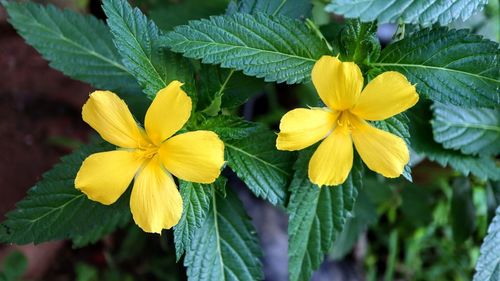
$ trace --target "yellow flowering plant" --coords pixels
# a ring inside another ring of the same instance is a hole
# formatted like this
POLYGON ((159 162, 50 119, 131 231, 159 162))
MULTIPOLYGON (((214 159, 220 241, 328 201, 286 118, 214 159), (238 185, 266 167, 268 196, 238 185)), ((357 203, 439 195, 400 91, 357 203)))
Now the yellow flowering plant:
POLYGON ((158 92, 145 116, 145 130, 137 124, 124 101, 110 91, 99 91, 93 92, 83 107, 82 114, 83 119, 100 134, 103 139, 117 146, 118 150, 93 154, 85 159, 75 178, 75 186, 93 200, 106 205, 114 203, 125 191, 134 178, 134 184, 130 199, 130 207, 134 220, 138 226, 147 232, 161 233, 161 229, 168 229, 177 224, 182 214, 182 199, 178 191, 172 175, 187 181, 202 183, 213 183, 218 177, 224 162, 224 144, 214 132, 202 130, 173 135, 182 128, 191 115, 192 107, 191 99, 181 88, 182 82, 174 81, 158 92))
MULTIPOLYGON (((323 260, 340 259, 352 251, 359 237, 365 237, 366 249, 363 264, 371 279, 426 280, 472 279, 473 269, 463 267, 474 263, 480 251, 475 281, 492 280, 490 272, 499 272, 492 261, 499 261, 495 246, 500 217, 494 219, 482 250, 477 249, 498 204, 496 183, 500 180, 500 96, 499 43, 472 31, 441 26, 485 7, 485 1, 393 1, 371 0, 300 1, 294 0, 138 1, 101 0, 105 22, 91 15, 26 1, 0 0, 12 27, 57 70, 98 90, 85 90, 81 113, 74 118, 94 134, 47 172, 0 225, 1 243, 26 244, 68 239, 74 248, 86 247, 82 253, 67 249, 67 253, 104 257, 98 267, 92 268, 96 261, 84 255, 64 262, 80 261, 65 279, 88 279, 87 270, 95 280, 178 280, 201 281, 310 280, 316 270, 324 271, 323 260), (388 38, 383 35, 397 27, 388 38)), ((62 277, 44 276, 43 280, 66 280, 62 277)))
POLYGON ((313 83, 321 99, 327 106, 322 108, 296 109, 287 113, 282 117, 276 147, 281 150, 301 150, 321 140, 321 143, 309 162, 308 174, 311 181, 319 186, 330 185, 339 185, 345 182, 353 164, 353 143, 364 163, 372 170, 386 177, 392 178, 399 177, 408 163, 410 158, 409 151, 404 140, 397 136, 374 127, 364 120, 380 121, 391 117, 402 112, 415 105, 418 100, 418 95, 414 86, 410 84, 404 75, 394 71, 382 73, 376 77, 363 89, 363 76, 358 66, 352 62, 341 62, 337 57, 324 56, 315 63, 311 74, 313 83))

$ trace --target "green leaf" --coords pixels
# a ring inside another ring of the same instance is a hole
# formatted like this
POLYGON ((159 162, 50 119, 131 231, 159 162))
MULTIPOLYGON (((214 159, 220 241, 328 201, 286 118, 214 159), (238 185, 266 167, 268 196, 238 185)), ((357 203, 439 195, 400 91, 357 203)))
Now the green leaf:
POLYGON ((225 143, 226 157, 229 166, 245 183, 255 195, 264 199, 275 205, 277 204, 282 205, 287 198, 286 190, 291 176, 292 157, 291 153, 276 150, 275 142, 276 136, 273 132, 261 126, 251 134, 244 138, 238 139, 223 139, 225 143))
POLYGON ((255 231, 249 218, 246 214, 241 202, 230 188, 228 188, 226 198, 221 197, 214 189, 211 193, 211 206, 207 217, 202 226, 197 232, 189 247, 186 251, 186 256, 183 264, 187 267, 187 276, 190 281, 218 281, 233 280, 246 281, 263 280, 263 275, 259 259, 262 255, 256 235, 255 231))
POLYGON ((472 174, 483 180, 489 179, 496 180, 500 180, 500 169, 492 158, 488 157, 478 157, 470 155, 464 155, 457 151, 445 149, 442 145, 433 140, 431 124, 430 125, 431 112, 422 105, 416 109, 411 111, 410 120, 410 131, 415 132, 411 136, 411 146, 417 153, 421 153, 427 156, 430 160, 438 163, 442 166, 449 166, 466 176, 472 174))
POLYGON ((500 206, 500 181, 496 181, 496 182, 492 181, 488 181, 486 184, 487 201, 488 215, 490 217, 494 216, 495 210, 497 206, 500 206))
POLYGON ((212 15, 223 14, 228 3, 228 0, 213 0, 209 1, 189 0, 184 0, 182 1, 149 1, 150 7, 148 7, 149 16, 162 30, 169 30, 174 28, 175 26, 185 24, 189 21, 208 17, 212 15))
POLYGON ((235 12, 247 13, 254 14, 258 12, 264 13, 270 15, 276 15, 280 14, 292 18, 306 18, 310 16, 311 12, 312 6, 310 1, 298 0, 242 0, 238 2, 235 12))
POLYGON ((432 121, 433 132, 434 138, 437 142, 442 143, 445 148, 459 150, 466 154, 495 155, 500 154, 500 109, 474 108, 466 108, 436 103, 433 106, 434 118, 432 121))
POLYGON ((217 66, 203 64, 201 68, 197 85, 198 90, 197 95, 198 100, 197 105, 198 110, 208 115, 216 115, 222 108, 235 107, 245 103, 251 97, 263 91, 265 84, 261 79, 247 76, 233 70, 223 69, 217 66))
POLYGON ((373 203, 364 192, 360 191, 360 192, 356 200, 353 216, 348 219, 343 229, 339 234, 333 244, 329 257, 336 260, 341 260, 352 250, 358 240, 360 235, 366 230, 368 226, 375 224, 378 218, 376 206, 373 203))
POLYGON ((227 86, 233 75, 234 71, 226 69, 220 69, 219 67, 211 65, 202 65, 198 75, 200 78, 197 82, 197 106, 198 110, 203 112, 211 116, 215 116, 220 112, 222 103, 222 97, 224 94, 227 86))
POLYGON ((476 265, 476 272, 473 278, 473 281, 496 281, 500 280, 500 205, 496 210, 496 214, 491 223, 488 229, 488 233, 484 240, 480 250, 480 255, 478 261, 476 265))
MULTIPOLYGON (((401 202, 399 207, 402 215, 401 221, 405 228, 415 229, 421 227, 426 227, 432 224, 434 207, 433 203, 435 198, 433 194, 427 190, 424 186, 420 186, 415 184, 407 184, 402 186, 400 190, 395 190, 393 191, 400 195, 396 195, 401 202)), ((389 189, 391 187, 383 186, 383 188, 389 189)), ((388 203, 390 199, 385 202, 388 203)))
POLYGON ((137 80, 149 97, 153 98, 159 90, 167 86, 173 80, 179 80, 184 83, 189 89, 188 94, 194 85, 192 72, 188 63, 163 49, 160 45, 159 40, 161 33, 157 26, 150 20, 137 8, 132 8, 127 1, 117 0, 111 0, 103 2, 103 9, 108 18, 107 21, 113 35, 113 40, 118 51, 123 59, 123 64, 137 80))
POLYGON ((6 215, 7 219, 0 226, 6 229, 7 237, 0 237, 1 242, 6 242, 19 244, 38 243, 54 240, 69 239, 77 239, 93 242, 120 226, 128 222, 130 218, 128 195, 124 195, 114 204, 107 206, 90 200, 82 193, 74 187, 74 179, 84 159, 91 154, 113 149, 109 144, 101 143, 87 145, 69 155, 62 158, 60 163, 56 165, 48 172, 43 175, 43 179, 28 191, 27 197, 18 203, 15 209, 6 215), (86 239, 88 235, 92 239, 86 239))
POLYGON ((176 27, 174 31, 167 33, 164 39, 164 44, 169 47, 175 52, 179 52, 190 58, 202 59, 202 63, 213 64, 219 64, 224 68, 230 68, 241 70, 247 75, 263 78, 267 81, 298 83, 310 79, 310 73, 315 61, 324 54, 330 53, 327 47, 319 37, 302 22, 283 16, 270 16, 260 13, 254 15, 242 13, 238 13, 228 16, 215 16, 207 20, 192 21, 187 25, 176 27))
POLYGON ((212 190, 214 184, 207 185, 203 184, 188 182, 184 181, 180 181, 180 192, 183 202, 183 212, 180 221, 174 228, 175 247, 177 259, 178 261, 193 239, 196 232, 201 226, 204 221, 209 210, 212 190))
POLYGON ((221 101, 223 108, 231 108, 239 106, 245 103, 253 96, 255 96, 264 92, 263 88, 267 85, 262 79, 247 76, 240 72, 234 72, 226 87, 224 94, 221 101))
MULTIPOLYGON (((119 223, 115 223, 107 224, 97 227, 88 230, 81 234, 76 232, 73 237, 71 237, 73 244, 73 248, 81 248, 94 243, 98 241, 107 235, 111 233, 117 229, 117 227, 123 227, 129 220, 128 216, 125 216, 125 213, 121 215, 123 215, 123 220, 119 223)), ((122 203, 123 205, 121 212, 127 212, 125 207, 128 203, 122 203)), ((128 196, 123 196, 128 198, 128 196)), ((123 199, 126 201, 128 200, 123 199)))
POLYGON ((247 76, 233 70, 223 69, 217 66, 203 64, 198 75, 197 86, 197 108, 205 114, 210 116, 214 116, 218 114, 222 108, 230 108, 238 106, 244 103, 250 98, 255 95, 263 92, 265 82, 257 78, 247 76))
MULTIPOLYGON (((382 121, 374 122, 375 127, 391 133, 402 138, 405 142, 409 147, 411 143, 410 144, 409 120, 405 113, 402 113, 382 121)), ((412 182, 411 169, 408 163, 405 167, 402 175, 409 181, 412 182)))
POLYGON ((443 1, 413 0, 331 0, 331 4, 326 7, 327 11, 342 15, 347 18, 360 18, 363 22, 377 21, 380 23, 397 23, 400 21, 404 23, 425 25, 429 25, 437 22, 444 25, 458 19, 465 21, 475 13, 484 8, 488 1, 486 0, 465 0, 443 1))
POLYGON ((340 59, 344 61, 352 61, 360 65, 372 61, 376 61, 380 54, 381 46, 378 38, 376 34, 377 26, 375 23, 362 23, 357 20, 349 20, 338 33, 336 37, 337 43, 340 53, 340 59))
POLYGON ((450 212, 453 235, 455 242, 460 245, 461 244, 470 237, 476 227, 476 210, 474 206, 471 184, 468 178, 462 177, 454 179, 453 183, 453 193, 450 212))
POLYGON ((97 268, 93 266, 86 264, 82 262, 78 262, 75 266, 75 281, 94 281, 99 280, 99 272, 97 268))
POLYGON ((111 33, 106 25, 92 16, 82 15, 69 10, 60 10, 51 5, 46 7, 30 2, 1 1, 9 16, 8 20, 29 45, 33 46, 49 62, 51 67, 60 71, 70 77, 89 83, 97 88, 128 92, 137 92, 139 88, 135 80, 121 63, 119 56, 111 40, 111 33))
POLYGON ((449 30, 445 28, 437 28, 435 29, 423 29, 387 47, 382 51, 379 61, 370 65, 379 68, 383 71, 397 71, 404 74, 411 82, 416 84, 417 92, 422 96, 441 103, 462 106, 487 107, 496 107, 500 102, 500 79, 500 69, 497 64, 500 51, 498 43, 487 40, 466 30, 449 30))
POLYGON ((357 159, 349 176, 345 183, 339 186, 325 187, 320 188, 309 181, 307 169, 310 158, 314 149, 309 149, 301 152, 295 166, 295 173, 290 188, 291 196, 287 211, 289 215, 289 224, 288 228, 289 240, 289 272, 291 281, 310 280, 314 270, 318 269, 326 253, 330 251, 333 243, 343 228, 350 211, 352 211, 357 194, 357 190, 361 188, 362 182, 362 162, 357 159))
POLYGON ((407 117, 405 113, 402 113, 382 121, 377 121, 373 124, 378 128, 387 131, 396 135, 405 140, 409 145, 410 141, 409 123, 410 121, 408 117, 407 117))
POLYGON ((222 115, 221 115, 208 119, 200 125, 195 128, 197 130, 209 130, 214 132, 218 134, 221 139, 228 141, 236 140, 248 137, 252 134, 259 128, 259 124, 246 121, 236 116, 222 115))
POLYGON ((0 272, 0 281, 12 281, 21 280, 21 278, 28 268, 28 261, 25 255, 18 251, 13 251, 4 258, 2 268, 0 272))
POLYGON ((290 175, 292 159, 292 154, 276 150, 275 145, 275 141, 276 137, 274 133, 256 123, 245 121, 238 117, 221 115, 207 120, 195 128, 198 130, 207 130, 214 131, 225 142, 226 159, 230 168, 241 178, 254 193, 257 196, 261 197, 275 205, 278 204, 282 205, 286 199, 286 189, 290 175))

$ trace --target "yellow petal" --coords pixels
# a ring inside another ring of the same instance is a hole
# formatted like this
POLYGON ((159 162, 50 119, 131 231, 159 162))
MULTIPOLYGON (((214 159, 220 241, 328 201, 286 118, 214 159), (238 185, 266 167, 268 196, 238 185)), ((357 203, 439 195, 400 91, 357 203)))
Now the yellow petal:
POLYGON ((329 186, 342 184, 347 178, 352 167, 353 161, 353 147, 351 137, 348 129, 344 126, 337 126, 333 133, 325 139, 314 153, 309 163, 308 173, 311 182, 320 186, 326 185, 329 186))
POLYGON ((177 177, 183 180, 200 183, 211 183, 215 181, 220 174, 221 169, 224 163, 224 144, 214 132, 201 130, 177 135, 169 139, 162 144, 159 150, 160 159, 167 170, 177 177))
POLYGON ((322 56, 315 64, 312 71, 312 81, 320 97, 329 108, 341 111, 351 108, 357 101, 363 86, 363 76, 358 66, 352 62, 342 62, 335 57, 329 56, 322 56))
POLYGON ((125 102, 115 94, 109 91, 95 91, 90 96, 88 100, 84 105, 82 111, 83 120, 87 123, 99 133, 103 139, 117 146, 125 148, 136 148, 143 144, 148 142, 143 136, 140 129, 129 110, 125 102))
POLYGON ((371 81, 362 92, 355 107, 350 111, 354 114, 365 120, 383 120, 400 113, 415 105, 418 101, 419 97, 414 86, 409 83, 405 76, 397 72, 391 71, 389 72, 384 72, 371 81))
POLYGON ((353 126, 352 133, 352 137, 357 151, 364 162, 370 169, 386 177, 393 178, 400 176, 402 174, 404 167, 409 161, 409 152, 406 144, 404 140, 392 134, 374 127, 363 120, 354 117, 350 119, 353 126))
POLYGON ((77 174, 75 181, 75 187, 87 195, 89 199, 108 205, 114 203, 124 192, 132 180, 143 161, 136 153, 122 150, 111 151, 93 154, 86 158, 77 174))
POLYGON ((279 132, 276 144, 277 149, 282 150, 299 150, 307 147, 326 137, 327 134, 333 130, 338 114, 333 112, 322 109, 294 109, 285 114, 280 121, 280 132, 279 132))
POLYGON ((182 83, 178 81, 172 81, 168 86, 158 92, 147 112, 145 118, 145 125, 146 131, 150 139, 157 145, 158 145, 179 130, 180 130, 190 117, 192 106, 191 98, 181 89, 182 83))
POLYGON ((135 180, 130 200, 130 206, 134 221, 138 226, 146 232, 155 233, 161 233, 161 229, 168 229, 176 225, 181 217, 183 206, 181 197, 172 176, 162 168, 158 158, 154 156, 138 174, 135 180))

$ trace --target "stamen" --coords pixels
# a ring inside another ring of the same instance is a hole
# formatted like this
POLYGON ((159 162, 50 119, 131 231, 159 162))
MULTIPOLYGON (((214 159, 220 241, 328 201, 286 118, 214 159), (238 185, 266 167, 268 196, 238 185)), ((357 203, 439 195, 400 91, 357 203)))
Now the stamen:
POLYGON ((352 123, 348 112, 342 112, 337 120, 337 125, 349 131, 353 129, 354 127, 353 123, 352 123))
POLYGON ((140 148, 141 156, 146 159, 150 159, 154 157, 158 151, 158 147, 154 146, 151 145, 146 148, 140 148))
POLYGON ((349 117, 348 119, 346 116, 347 121, 346 124, 347 122, 347 126, 351 131, 352 129, 354 126, 353 126, 351 121, 349 117))

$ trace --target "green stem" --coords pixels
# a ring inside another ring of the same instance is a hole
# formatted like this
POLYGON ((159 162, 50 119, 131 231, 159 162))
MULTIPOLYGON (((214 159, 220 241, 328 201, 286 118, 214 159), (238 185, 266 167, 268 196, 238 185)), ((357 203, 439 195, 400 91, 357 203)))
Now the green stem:
POLYGON ((331 53, 334 51, 332 46, 331 45, 313 21, 308 18, 306 20, 306 25, 312 29, 316 34, 316 35, 324 41, 328 48, 331 53))
POLYGON ((392 281, 394 278, 395 265, 396 263, 398 248, 398 234, 397 230, 395 230, 390 233, 389 240, 389 254, 387 262, 387 268, 385 272, 384 281, 392 281))
POLYGON ((218 114, 221 108, 222 98, 223 93, 224 95, 224 90, 226 89, 227 85, 235 71, 236 70, 232 69, 227 76, 225 80, 215 95, 214 99, 210 105, 201 111, 203 112, 210 116, 214 116, 218 114))

